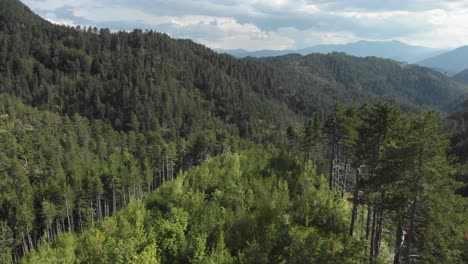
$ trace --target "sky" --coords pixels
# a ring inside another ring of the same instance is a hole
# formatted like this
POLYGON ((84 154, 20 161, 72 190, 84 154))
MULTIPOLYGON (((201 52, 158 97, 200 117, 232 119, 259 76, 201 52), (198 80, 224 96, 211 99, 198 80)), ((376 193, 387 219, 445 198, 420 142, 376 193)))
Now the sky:
POLYGON ((54 23, 70 25, 83 25, 114 30, 151 29, 178 38, 189 38, 215 49, 241 49, 252 50, 270 49, 275 50, 298 49, 321 44, 340 44, 363 40, 379 41, 388 40, 398 40, 410 44, 438 48, 452 48, 468 44, 468 0, 281 0, 21 0, 35 12, 54 23))

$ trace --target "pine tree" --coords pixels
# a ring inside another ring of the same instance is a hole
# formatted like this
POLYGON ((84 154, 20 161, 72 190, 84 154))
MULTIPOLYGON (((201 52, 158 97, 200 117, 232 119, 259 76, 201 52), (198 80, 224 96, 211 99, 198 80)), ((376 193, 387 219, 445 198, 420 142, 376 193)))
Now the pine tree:
POLYGON ((358 135, 354 149, 354 154, 355 158, 354 165, 357 171, 356 183, 353 200, 353 206, 350 229, 351 236, 354 231, 355 222, 357 215, 357 208, 360 202, 358 195, 360 190, 366 192, 366 199, 368 203, 368 212, 366 232, 366 237, 370 237, 370 254, 371 258, 377 258, 380 253, 380 248, 383 232, 385 216, 385 203, 386 191, 382 185, 382 174, 380 167, 382 163, 381 154, 387 141, 391 140, 392 136, 398 133, 399 114, 396 108, 387 103, 379 102, 371 106, 365 105, 359 109, 359 113, 360 123, 358 127, 358 135), (364 176, 363 170, 366 172, 364 176))
POLYGON ((380 169, 385 187, 388 191, 388 208, 394 212, 394 218, 396 238, 394 263, 413 263, 417 261, 426 262, 452 263, 458 257, 448 252, 462 248, 462 239, 448 247, 445 242, 451 236, 451 232, 462 234, 464 220, 458 219, 453 211, 466 212, 465 202, 459 199, 454 193, 456 186, 450 175, 453 170, 447 157, 446 152, 449 142, 447 136, 443 131, 440 119, 434 112, 429 111, 418 116, 411 117, 406 123, 402 131, 386 144, 386 148, 382 155, 383 162, 380 169), (406 232, 405 239, 402 241, 402 231, 406 232), (439 232, 443 230, 449 233, 439 232))
POLYGON ((318 142, 319 144, 321 133, 321 125, 320 120, 318 114, 314 114, 314 119, 313 121, 309 121, 307 127, 305 128, 304 135, 304 141, 303 145, 304 151, 304 156, 305 161, 309 161, 311 158, 311 151, 312 153, 312 160, 315 168, 316 163, 317 147, 318 142))
POLYGON ((333 183, 337 180, 334 174, 334 169, 335 171, 337 166, 344 168, 339 168, 339 170, 343 170, 346 177, 350 160, 351 150, 354 144, 356 137, 356 129, 357 121, 354 109, 353 108, 345 109, 341 104, 337 104, 332 114, 328 118, 323 128, 323 133, 327 135, 330 148, 330 166, 329 185, 331 189, 336 186, 342 188, 342 192, 346 190, 346 185, 340 187, 338 183, 333 183))

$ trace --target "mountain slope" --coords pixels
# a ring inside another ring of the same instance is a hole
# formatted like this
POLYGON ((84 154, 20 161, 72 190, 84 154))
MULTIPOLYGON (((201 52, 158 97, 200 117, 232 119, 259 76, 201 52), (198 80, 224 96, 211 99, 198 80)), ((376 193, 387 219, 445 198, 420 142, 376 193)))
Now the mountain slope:
POLYGON ((432 68, 452 76, 461 71, 468 68, 468 46, 463 46, 454 50, 432 57, 419 62, 417 63, 420 65, 432 68))
POLYGON ((468 85, 468 69, 465 70, 459 73, 454 76, 453 75, 453 79, 457 80, 463 83, 468 85))
MULTIPOLYGON (((431 70, 373 58, 361 59, 336 53, 313 60, 298 55, 268 60, 236 59, 228 55, 220 55, 190 41, 173 39, 151 31, 141 31, 112 33, 104 29, 60 27, 42 20, 17 1, 1 0, 0 5, 0 222, 0 263, 30 262, 35 263, 357 263, 366 258, 369 243, 382 245, 382 259, 391 258, 393 245, 401 245, 402 228, 410 217, 416 233, 402 245, 424 263, 464 263, 461 233, 465 228, 466 206, 454 196, 446 152, 446 135, 442 133, 437 116, 431 112, 416 116, 400 114, 395 107, 382 103, 357 110, 333 105, 338 102, 353 104, 385 97, 396 101, 401 108, 418 111, 426 103, 442 109, 444 102, 462 97, 465 88, 459 83, 452 87, 431 70), (358 173, 354 170, 349 177, 331 174, 328 182, 316 172, 313 164, 335 164, 339 159, 353 160, 353 165, 371 161, 379 174, 366 175, 362 186, 356 189, 352 214, 347 194, 358 173), (325 115, 329 108, 334 108, 323 129, 318 115, 306 128, 304 119, 318 113, 325 115), (371 240, 365 238, 365 222, 376 223, 371 240), (418 212, 417 225, 410 212, 418 212), (380 190, 385 190, 386 199, 379 198, 380 190), (251 141, 266 143, 259 146, 251 141)), ((369 261, 380 262, 371 249, 369 261)))
POLYGON ((208 161, 171 182, 162 186, 143 201, 133 201, 127 208, 80 235, 62 234, 56 243, 46 243, 23 259, 23 263, 55 263, 51 260, 61 259, 60 263, 253 263, 354 263, 360 256, 364 243, 346 234, 347 226, 346 202, 335 192, 329 190, 325 180, 317 176, 310 170, 303 170, 299 164, 289 158, 259 148, 235 154, 225 154, 208 161))
MULTIPOLYGON (((147 131, 160 130, 167 131, 169 138, 186 137, 195 131, 221 126, 226 127, 234 134, 259 141, 271 138, 270 132, 318 112, 323 118, 336 103, 357 104, 382 98, 395 102, 407 110, 419 110, 421 105, 429 105, 441 110, 447 110, 451 101, 460 99, 468 89, 442 76, 426 70, 389 61, 371 58, 364 59, 341 55, 331 55, 319 65, 328 71, 315 70, 313 75, 303 70, 291 71, 291 67, 279 67, 268 60, 246 59, 239 60, 224 54, 219 54, 189 40, 177 40, 156 32, 136 30, 130 33, 125 32, 111 33, 108 29, 74 28, 53 25, 35 15, 26 7, 16 0, 2 0, 0 4, 0 92, 5 92, 22 98, 25 103, 63 114, 80 114, 91 119, 100 119, 110 124, 118 130, 131 131, 147 131), (358 83, 348 83, 338 71, 345 72, 351 81, 358 75, 358 83), (365 71, 375 72, 372 81, 366 80, 365 71), (408 76, 405 83, 400 75, 408 76)), ((288 56, 279 60, 295 60, 296 56, 288 56)), ((297 57, 298 62, 305 59, 297 57)))
POLYGON ((212 63, 203 57, 216 57, 217 61, 226 59, 208 49, 189 40, 174 40, 163 34, 141 31, 112 33, 105 29, 98 30, 89 28, 79 29, 53 25, 34 15, 18 1, 6 0, 0 2, 0 22, 3 26, 0 32, 0 92, 6 92, 21 97, 26 103, 56 112, 72 115, 78 113, 90 118, 104 120, 120 130, 148 131, 162 129, 170 131, 172 137, 187 136, 191 131, 219 126, 220 123, 228 124, 242 136, 253 136, 262 134, 271 126, 280 126, 298 118, 285 105, 271 97, 261 96, 258 92, 220 70, 212 63), (16 15, 23 20, 15 20, 16 15))
POLYGON ((280 56, 295 53, 303 55, 308 55, 314 53, 322 53, 343 52, 353 56, 364 57, 372 56, 392 59, 397 61, 414 62, 422 60, 439 54, 445 51, 441 50, 419 46, 413 46, 397 41, 359 41, 354 43, 330 45, 319 45, 296 50, 260 50, 250 52, 242 49, 236 50, 218 50, 221 52, 227 53, 237 57, 245 57, 249 56, 254 57, 263 57, 280 56))
POLYGON ((218 155, 229 150, 240 150, 253 144, 238 139, 219 127, 201 131, 188 138, 167 139, 166 131, 154 131, 146 133, 116 131, 110 125, 100 121, 92 121, 78 115, 63 116, 47 111, 42 111, 21 103, 18 99, 6 94, 0 94, 0 209, 0 263, 14 263, 9 261, 13 253, 16 258, 25 254, 40 244, 41 238, 54 240, 60 232, 79 232, 121 209, 126 207, 130 200, 139 199, 164 183, 175 178, 177 173, 200 163, 210 157, 218 155))
POLYGON ((293 75, 305 76, 309 82, 328 88, 323 93, 330 93, 330 87, 343 95, 339 97, 344 99, 348 102, 365 102, 383 98, 409 110, 413 109, 412 104, 425 105, 443 110, 448 110, 452 109, 454 102, 462 102, 468 88, 433 70, 417 66, 398 63, 388 60, 370 57, 366 58, 358 58, 339 53, 333 53, 328 55, 312 54, 307 56, 291 55, 259 59, 263 62, 274 66, 293 75))

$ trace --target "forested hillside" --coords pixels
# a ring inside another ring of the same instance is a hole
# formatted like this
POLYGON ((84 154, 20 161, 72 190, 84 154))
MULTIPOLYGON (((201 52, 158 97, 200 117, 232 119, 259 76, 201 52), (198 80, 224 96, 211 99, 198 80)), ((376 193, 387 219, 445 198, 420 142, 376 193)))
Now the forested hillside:
POLYGON ((182 174, 174 181, 161 187, 142 202, 132 202, 129 207, 79 236, 66 235, 59 238, 55 245, 45 244, 25 259, 25 263, 214 263, 354 263, 362 257, 364 243, 347 235, 347 204, 335 193, 329 190, 326 181, 311 170, 304 170, 295 161, 274 152, 258 148, 236 154, 226 154, 206 162, 197 168, 182 174))
MULTIPOLYGON (((292 75, 305 77, 312 83, 316 83, 316 86, 329 87, 338 91, 334 94, 339 94, 336 98, 339 102, 345 102, 349 104, 356 102, 360 103, 368 101, 374 101, 379 97, 401 106, 403 110, 412 111, 416 110, 415 105, 426 105, 436 109, 446 111, 451 110, 465 98, 461 95, 466 94, 466 87, 451 80, 442 74, 427 68, 382 59, 374 57, 359 58, 340 53, 333 53, 328 55, 312 54, 307 56, 289 55, 279 57, 263 58, 263 62, 273 65, 292 75)), ((321 92, 333 97, 334 93, 326 90, 321 92)))
POLYGON ((67 231, 81 231, 126 206, 130 200, 150 192, 165 182, 173 179, 179 171, 187 169, 210 157, 229 150, 235 151, 248 143, 231 136, 228 132, 214 129, 201 131, 189 138, 182 138, 172 141, 164 138, 160 131, 144 133, 115 131, 111 126, 100 121, 90 121, 78 115, 62 117, 51 112, 41 112, 23 104, 18 100, 6 95, 0 95, 0 178, 1 234, 0 259, 4 259, 14 250, 16 258, 34 248, 40 237, 54 239, 59 233, 67 231))
POLYGON ((20 97, 26 103, 45 109, 63 114, 73 115, 78 113, 89 118, 102 120, 119 130, 147 131, 166 130, 172 137, 187 136, 193 131, 215 127, 223 122, 235 125, 233 133, 240 134, 245 137, 264 136, 263 129, 281 125, 296 120, 295 116, 284 103, 273 99, 273 91, 260 90, 266 87, 251 87, 231 77, 208 59, 212 55, 216 61, 224 58, 190 40, 174 40, 163 34, 148 31, 136 30, 132 33, 120 32, 113 35, 109 30, 71 28, 53 25, 32 14, 29 9, 15 0, 5 0, 0 2, 0 16, 2 28, 0 34, 1 51, 0 60, 0 92, 6 92, 20 97))
POLYGON ((454 78, 454 79, 459 81, 465 84, 468 84, 468 69, 465 70, 459 73, 452 77, 454 78))
POLYGON ((221 55, 189 40, 175 40, 166 35, 150 31, 135 30, 130 33, 125 32, 111 33, 108 29, 84 28, 73 28, 54 25, 33 14, 29 9, 16 0, 1 0, 0 8, 0 91, 18 96, 26 103, 58 113, 72 115, 77 113, 92 119, 101 119, 118 130, 148 131, 165 129, 175 137, 189 135, 192 131, 211 127, 219 121, 233 126, 242 137, 260 138, 273 127, 283 127, 304 115, 311 117, 315 113, 320 113, 323 117, 337 102, 358 104, 384 97, 408 110, 416 110, 421 105, 429 105, 444 110, 468 90, 460 84, 450 83, 447 78, 429 70, 378 59, 361 59, 353 57, 332 55, 321 57, 324 61, 291 56, 280 58, 296 64, 306 60, 316 68, 311 72, 302 70, 292 71, 250 59, 239 60, 227 55, 221 55), (375 73, 367 77, 364 72, 375 73))
MULTIPOLYGON (((5 190, 17 186, 4 198, 3 205, 13 206, 8 215, 15 218, 19 224, 10 228, 6 221, 3 225, 3 235, 18 234, 16 252, 29 251, 36 245, 40 246, 21 260, 25 263, 306 263, 358 263, 371 261, 377 263, 466 263, 468 245, 464 232, 468 227, 467 200, 454 193, 461 185, 450 175, 457 171, 446 154, 449 147, 448 137, 442 130, 441 119, 432 111, 416 116, 406 116, 387 104, 381 103, 354 109, 337 106, 322 128, 320 123, 314 122, 305 127, 292 126, 287 129, 288 143, 284 151, 250 144, 230 144, 236 147, 221 156, 209 159, 191 170, 173 175, 165 161, 165 152, 159 153, 163 167, 157 172, 149 162, 140 166, 138 154, 142 152, 151 157, 144 147, 136 152, 116 149, 103 160, 95 160, 91 165, 79 160, 75 171, 68 171, 65 165, 60 174, 46 166, 59 165, 51 153, 30 160, 25 168, 26 153, 4 151, 14 155, 7 159, 10 173, 5 173, 5 190), (326 162, 334 166, 330 174, 318 175, 314 165, 325 154, 319 150, 325 147, 332 149, 332 156, 326 162), (44 176, 35 177, 34 164, 44 164, 44 176), (80 235, 64 234, 71 228, 84 231, 80 235), (104 217, 114 214, 114 203, 118 208, 129 206, 108 219, 104 217), (17 199, 22 192, 30 193, 29 199, 17 199), (337 167, 337 163, 344 164, 345 172, 337 167), (157 186, 156 192, 147 194, 157 186)), ((17 127, 2 126, 2 135, 14 141, 17 127)), ((15 248, 13 243, 2 249, 4 260, 8 260, 8 251, 15 248)), ((150 149, 161 145, 144 142, 150 149)))
POLYGON ((57 26, 45 21, 17 0, 0 0, 0 263, 363 263, 466 263, 468 258, 467 200, 459 196, 464 167, 446 153, 454 153, 463 161, 464 149, 450 148, 449 134, 442 131, 442 120, 436 113, 421 107, 427 105, 439 110, 448 110, 462 100, 468 90, 465 86, 429 69, 373 58, 357 58, 341 54, 238 59, 228 55, 221 55, 189 40, 179 40, 151 31, 115 32, 105 29, 57 26))

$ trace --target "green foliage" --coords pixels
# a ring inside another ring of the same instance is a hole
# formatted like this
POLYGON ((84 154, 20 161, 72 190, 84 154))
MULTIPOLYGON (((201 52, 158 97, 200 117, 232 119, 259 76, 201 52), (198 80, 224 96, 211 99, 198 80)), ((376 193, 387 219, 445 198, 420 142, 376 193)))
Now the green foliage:
MULTIPOLYGON (((264 62, 275 66, 298 79, 307 79, 310 86, 314 86, 317 90, 311 93, 339 98, 336 102, 348 105, 358 105, 378 101, 383 99, 398 106, 405 111, 421 111, 421 106, 427 106, 444 111, 451 111, 465 98, 461 95, 466 93, 466 87, 438 72, 423 67, 396 62, 391 60, 374 57, 359 58, 335 52, 330 54, 312 54, 305 56, 300 56, 296 54, 259 59, 264 62)), ((299 93, 302 101, 308 100, 307 91, 299 93)))
POLYGON ((13 260, 11 252, 13 251, 14 242, 11 228, 3 221, 1 222, 0 223, 0 262, 6 264, 13 263, 13 260))
MULTIPOLYGON (((281 95, 269 91, 267 86, 258 87, 235 76, 238 67, 231 57, 217 54, 205 47, 188 40, 176 40, 158 32, 137 30, 130 33, 126 32, 111 33, 108 29, 69 27, 54 25, 33 14, 29 9, 17 0, 5 0, 0 3, 0 76, 0 92, 15 95, 28 104, 47 110, 71 116, 79 114, 90 119, 100 119, 117 130, 130 131, 146 131, 164 130, 166 138, 188 137, 194 132, 221 127, 228 130, 230 135, 238 135, 259 141, 276 137, 273 127, 282 127, 286 124, 300 119, 300 113, 294 113, 291 107, 281 103, 281 95)), ((268 66, 264 71, 269 77, 276 73, 268 66)), ((245 62, 238 65, 246 70, 249 63, 245 62)))
POLYGON ((90 119, 100 119, 120 131, 145 131, 165 130, 170 138, 188 137, 192 132, 221 127, 229 129, 231 134, 261 142, 277 139, 277 128, 285 128, 289 124, 317 114, 323 118, 325 114, 331 112, 335 103, 358 104, 383 98, 401 106, 404 110, 420 110, 420 105, 428 105, 446 110, 468 89, 438 73, 423 68, 375 58, 358 58, 340 54, 300 56, 295 55, 263 59, 248 58, 240 60, 225 54, 218 54, 203 46, 188 40, 177 40, 153 31, 112 32, 107 29, 57 26, 42 19, 17 0, 3 0, 0 7, 0 91, 20 97, 26 103, 51 111, 69 115, 79 114, 90 119))
MULTIPOLYGON (((357 263, 358 256, 362 253, 362 243, 343 234, 347 220, 344 212, 345 202, 333 191, 329 190, 323 178, 315 175, 311 167, 305 168, 273 150, 265 150, 258 147, 238 154, 225 154, 205 162, 169 183, 162 186, 142 202, 134 201, 125 209, 75 238, 75 242, 67 246, 74 245, 78 262, 95 263, 157 263, 152 261, 159 261, 163 263, 269 263, 273 262, 296 263, 312 262, 329 263, 357 263), (282 159, 284 164, 292 164, 294 172, 280 166, 273 167, 271 163, 282 159), (299 181, 295 186, 290 186, 288 181, 299 181), (349 247, 355 248, 355 251, 347 251, 349 247)), ((24 259, 24 263, 32 263, 45 255, 44 251, 53 258, 65 245, 57 243, 45 244, 24 259)))
MULTIPOLYGON (((461 263, 466 260, 466 243, 460 235, 467 231, 466 200, 453 193, 460 185, 450 177, 456 173, 447 155, 448 141, 436 114, 421 110, 421 104, 448 110, 467 88, 427 69, 374 58, 356 58, 342 54, 300 56, 292 55, 275 58, 239 60, 227 55, 220 55, 188 40, 176 40, 153 31, 111 32, 105 29, 57 26, 41 19, 17 0, 1 0, 0 8, 0 208, 0 262, 10 263, 25 255, 20 261, 28 263, 352 263, 386 261, 394 252, 379 255, 376 247, 391 251, 394 239, 402 244, 405 256, 394 258, 409 263, 409 254, 426 263, 461 263), (354 186, 353 220, 357 209, 361 210, 359 237, 347 236, 350 206, 346 198, 354 186), (386 103, 347 109, 339 102, 354 105, 380 98, 395 103, 404 111, 423 111, 417 116, 405 116, 386 103), (331 178, 337 164, 357 175, 363 164, 366 169, 361 178, 348 175, 337 183, 331 178), (406 241, 399 241, 398 226, 411 230, 406 241), (371 259, 367 257, 365 232, 371 243, 371 259), (271 143, 285 146, 281 151, 268 147, 271 143), (318 172, 330 173, 329 184, 318 172), (313 116, 315 121, 297 125, 313 116), (332 188, 342 186, 340 193, 332 188), (322 140, 322 131, 329 139, 322 140), (263 147, 250 142, 265 143, 263 147), (329 169, 324 166, 328 157, 329 169)), ((467 155, 463 132, 453 140, 453 150, 464 163, 467 155)))
MULTIPOLYGON (((77 115, 70 118, 31 108, 21 103, 16 98, 3 94, 0 97, 0 167, 0 205, 3 209, 0 214, 0 221, 7 226, 2 234, 5 243, 1 245, 2 250, 11 250, 20 255, 26 253, 35 247, 35 242, 43 236, 54 241, 58 234, 68 231, 81 231, 87 227, 93 227, 95 223, 123 208, 133 199, 141 199, 144 194, 152 191, 160 185, 176 177, 179 170, 186 169, 230 148, 237 149, 250 144, 231 136, 220 130, 197 134, 185 139, 170 141, 157 132, 141 133, 116 131, 101 121, 90 121, 77 115), (200 138, 208 138, 203 144, 199 144, 200 138)), ((116 246, 128 246, 124 243, 116 246)))
POLYGON ((412 252, 408 253, 410 246, 406 245, 406 254, 421 254, 420 261, 427 263, 460 263, 463 244, 462 235, 468 224, 466 217, 467 200, 453 193, 459 185, 450 175, 455 172, 446 153, 449 146, 448 136, 443 132, 440 119, 436 113, 429 111, 418 116, 413 116, 407 119, 400 129, 398 134, 394 135, 383 151, 383 160, 380 175, 385 178, 388 191, 388 206, 394 210, 395 223, 407 223, 409 227, 409 237, 408 241, 412 247, 412 252))

